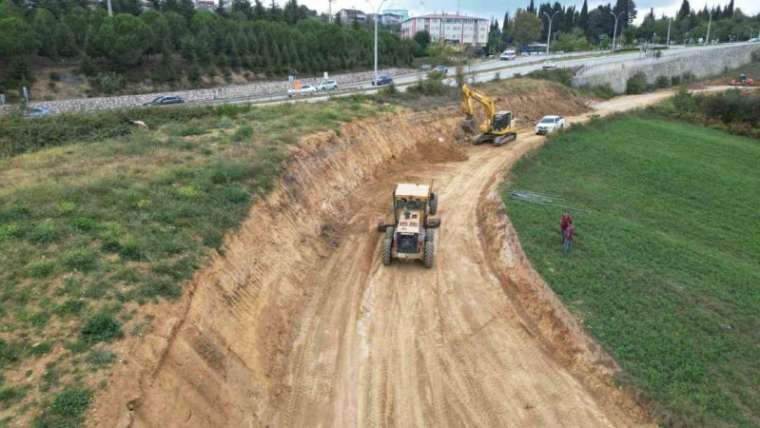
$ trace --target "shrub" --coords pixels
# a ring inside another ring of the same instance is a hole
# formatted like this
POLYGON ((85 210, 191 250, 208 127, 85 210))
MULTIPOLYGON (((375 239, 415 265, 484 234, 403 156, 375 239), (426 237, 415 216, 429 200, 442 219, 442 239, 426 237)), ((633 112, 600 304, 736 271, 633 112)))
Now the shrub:
POLYGON ((109 72, 105 73, 98 73, 95 77, 90 79, 90 83, 96 93, 109 95, 114 94, 122 90, 126 84, 124 77, 115 73, 109 72))
POLYGON ((690 72, 686 72, 682 74, 681 79, 684 84, 687 84, 693 82, 695 79, 696 81, 696 76, 692 73, 690 72))
POLYGON ((429 78, 419 82, 408 89, 409 93, 420 95, 431 96, 436 96, 441 95, 446 93, 448 88, 446 86, 440 79, 435 79, 429 78))
POLYGON ((562 68, 556 68, 558 69, 541 70, 537 70, 532 72, 527 75, 528 77, 556 82, 568 87, 572 87, 572 80, 575 74, 572 69, 562 68))
POLYGON ((670 86, 670 79, 666 76, 658 76, 655 82, 655 87, 659 89, 661 89, 666 88, 670 86))
POLYGON ((752 62, 760 62, 760 50, 756 50, 752 52, 751 57, 752 62))
POLYGON ((89 344, 106 341, 110 341, 123 337, 122 324, 117 320, 113 316, 110 312, 102 311, 93 315, 85 321, 80 330, 80 339, 85 343, 89 344))
POLYGON ((236 142, 240 142, 246 140, 250 140, 253 136, 253 128, 247 125, 243 125, 232 135, 232 140, 236 142))
POLYGON ((46 428, 75 427, 83 424, 85 413, 92 399, 93 393, 88 389, 70 386, 57 394, 51 405, 46 407, 44 411, 34 420, 34 428, 46 428))
POLYGON ((97 257, 96 253, 89 249, 83 248, 76 248, 68 251, 64 253, 63 258, 64 264, 66 267, 84 272, 91 271, 97 264, 97 257))
POLYGON ((646 77, 643 73, 636 73, 627 80, 626 85, 626 94, 639 94, 643 93, 647 90, 647 86, 646 77))
POLYGON ((671 79, 671 86, 678 86, 681 82, 681 76, 672 76, 671 79))

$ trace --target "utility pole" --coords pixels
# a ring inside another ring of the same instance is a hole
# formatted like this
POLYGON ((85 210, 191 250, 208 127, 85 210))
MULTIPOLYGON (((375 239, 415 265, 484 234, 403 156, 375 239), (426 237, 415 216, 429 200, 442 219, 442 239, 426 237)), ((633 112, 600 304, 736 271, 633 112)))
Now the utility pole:
POLYGON ((332 5, 332 4, 334 0, 328 0, 328 22, 331 23, 333 22, 332 5))
POLYGON ((619 18, 625 13, 625 11, 621 12, 617 15, 615 15, 611 10, 610 13, 614 18, 614 21, 613 38, 611 51, 614 52, 616 49, 616 38, 618 22, 619 18))
POLYGON ((710 33, 712 17, 712 9, 710 9, 709 12, 709 19, 708 24, 706 37, 705 42, 705 44, 709 44, 710 33))
POLYGON ((378 21, 380 10, 384 3, 388 0, 382 0, 378 6, 376 11, 376 15, 374 21, 374 82, 376 83, 378 79, 378 21))
POLYGON ((672 21, 672 17, 670 17, 668 23, 668 28, 667 33, 666 46, 668 46, 669 48, 670 43, 671 27, 672 21))
POLYGON ((108 16, 111 17, 113 16, 113 14, 111 0, 107 0, 107 6, 108 16))
POLYGON ((547 57, 549 55, 551 34, 552 22, 553 19, 559 11, 555 11, 550 17, 547 12, 542 13, 548 18, 549 22, 547 37, 547 42, 546 53, 547 57))

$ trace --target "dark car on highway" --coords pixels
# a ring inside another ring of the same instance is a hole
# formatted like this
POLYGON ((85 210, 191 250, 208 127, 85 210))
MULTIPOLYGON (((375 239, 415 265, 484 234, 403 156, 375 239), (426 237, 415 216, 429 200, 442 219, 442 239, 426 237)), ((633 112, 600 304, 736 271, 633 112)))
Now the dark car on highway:
POLYGON ((378 76, 377 79, 373 80, 372 83, 373 86, 381 86, 393 84, 393 79, 389 76, 378 76))
POLYGON ((178 96, 159 96, 149 102, 143 105, 162 105, 181 104, 185 102, 184 99, 178 96))

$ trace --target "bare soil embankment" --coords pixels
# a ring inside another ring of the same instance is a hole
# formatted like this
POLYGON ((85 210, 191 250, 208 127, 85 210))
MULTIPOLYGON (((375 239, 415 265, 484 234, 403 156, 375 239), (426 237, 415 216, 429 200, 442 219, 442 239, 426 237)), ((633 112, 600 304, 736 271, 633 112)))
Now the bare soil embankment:
MULTIPOLYGON (((287 174, 269 197, 255 205, 239 232, 228 238, 225 252, 198 274, 180 303, 155 307, 154 329, 143 338, 124 342, 127 363, 116 366, 110 387, 100 395, 88 423, 94 426, 566 426, 633 426, 647 423, 646 414, 611 381, 617 367, 587 336, 531 268, 492 193, 501 174, 525 152, 540 145, 543 139, 522 131, 516 143, 501 148, 464 146, 458 133, 459 111, 453 108, 348 124, 337 134, 331 131, 305 138, 292 155, 287 174), (380 236, 373 230, 377 218, 388 214, 389 200, 395 181, 435 181, 443 224, 438 237, 438 256, 433 270, 401 262, 385 268, 379 261, 380 236)), ((522 101, 531 105, 531 116, 552 113, 563 107, 565 115, 583 113, 583 103, 571 108, 562 95, 542 94, 522 101)))

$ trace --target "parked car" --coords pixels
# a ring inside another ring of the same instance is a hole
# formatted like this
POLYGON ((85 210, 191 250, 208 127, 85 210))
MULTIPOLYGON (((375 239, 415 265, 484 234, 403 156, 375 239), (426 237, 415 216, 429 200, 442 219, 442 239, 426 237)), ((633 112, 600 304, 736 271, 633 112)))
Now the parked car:
POLYGON ((389 85, 393 84, 393 80, 390 76, 384 75, 382 76, 378 76, 377 79, 373 79, 372 84, 374 86, 380 86, 389 85))
POLYGON ((439 65, 435 67, 432 71, 440 73, 444 75, 444 76, 448 74, 448 69, 446 66, 442 65, 439 65))
POLYGON ((298 95, 306 95, 313 94, 317 92, 317 87, 310 85, 306 84, 308 85, 302 85, 300 89, 290 88, 288 90, 288 96, 291 97, 298 95))
POLYGON ((37 107, 33 107, 28 111, 27 116, 30 117, 34 118, 41 117, 46 117, 51 115, 51 113, 48 107, 46 106, 35 106, 37 107))
POLYGON ((559 67, 554 63, 548 62, 550 63, 547 63, 543 64, 542 68, 545 70, 551 70, 556 69, 559 67))
POLYGON ((338 85, 336 80, 328 79, 330 80, 324 80, 318 85, 317 89, 320 91, 336 90, 338 89, 338 85))
POLYGON ((514 50, 508 49, 509 50, 505 50, 500 56, 499 59, 502 60, 507 61, 516 59, 516 53, 514 50))
POLYGON ((550 115, 549 116, 545 116, 539 121, 535 127, 535 133, 541 135, 545 135, 564 128, 565 126, 565 120, 562 116, 550 115))
POLYGON ((145 106, 152 105, 162 105, 181 104, 185 102, 184 99, 178 96, 158 96, 151 101, 144 104, 145 106))
POLYGON ((752 38, 747 41, 750 43, 755 43, 760 42, 760 38, 752 38))

